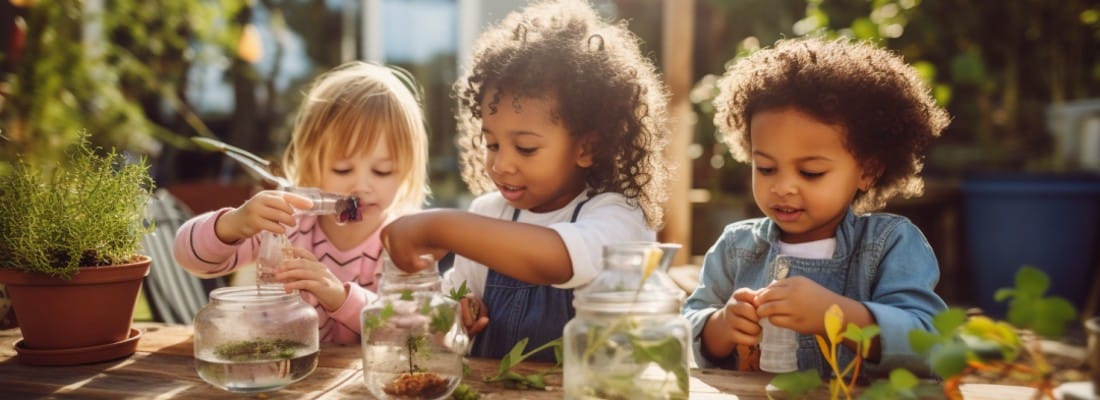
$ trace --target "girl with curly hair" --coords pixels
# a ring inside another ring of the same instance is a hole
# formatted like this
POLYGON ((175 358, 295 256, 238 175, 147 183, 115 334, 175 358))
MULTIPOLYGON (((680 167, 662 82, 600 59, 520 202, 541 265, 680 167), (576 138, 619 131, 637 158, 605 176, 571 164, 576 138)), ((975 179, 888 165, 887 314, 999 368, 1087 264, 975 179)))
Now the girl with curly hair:
MULTIPOLYGON (((462 321, 475 340, 471 356, 502 358, 518 340, 529 337, 532 348, 560 337, 563 327, 573 316, 572 289, 589 283, 601 268, 602 250, 608 244, 631 241, 654 241, 661 222, 667 169, 663 164, 666 94, 650 61, 641 55, 638 39, 622 25, 603 22, 588 4, 577 0, 536 3, 509 15, 481 35, 474 45, 471 68, 455 85, 459 106, 460 148, 464 179, 477 197, 467 211, 439 210, 405 216, 393 222, 382 233, 390 257, 401 268, 418 269, 429 266, 419 255, 455 253, 454 267, 446 274, 444 288, 467 285, 473 295, 463 300, 462 321)), ((535 359, 553 360, 553 352, 543 350, 535 359)))
MULTIPOLYGON (((871 368, 886 371, 899 366, 927 372, 925 362, 909 347, 908 332, 914 329, 932 330, 931 318, 947 306, 933 290, 939 278, 938 260, 920 230, 903 216, 871 212, 896 195, 921 195, 922 182, 917 174, 921 170, 924 148, 949 124, 948 114, 936 105, 913 68, 896 55, 865 42, 803 38, 778 41, 774 47, 755 52, 731 66, 720 81, 715 122, 735 159, 752 164, 752 189, 755 202, 766 217, 730 223, 705 256, 700 284, 684 305, 683 314, 692 321, 697 362, 703 367, 756 368, 752 359, 762 338, 762 327, 788 329, 787 359, 768 359, 771 348, 762 346, 765 370, 769 360, 788 369, 816 369, 825 375, 829 369, 813 335, 825 335, 824 316, 830 306, 839 305, 846 323, 864 326, 876 323, 881 330, 867 356, 871 368)), ((845 343, 839 366, 853 358, 854 343, 845 343)))

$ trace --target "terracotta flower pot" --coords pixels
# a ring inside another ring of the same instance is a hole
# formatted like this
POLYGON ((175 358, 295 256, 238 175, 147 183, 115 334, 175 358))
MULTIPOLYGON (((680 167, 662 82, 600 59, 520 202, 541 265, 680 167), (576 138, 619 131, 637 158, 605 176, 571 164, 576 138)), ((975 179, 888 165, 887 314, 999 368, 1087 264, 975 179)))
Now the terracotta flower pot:
MULTIPOLYGON (((81 268, 79 273, 70 280, 52 277, 43 274, 27 273, 10 269, 0 268, 0 283, 5 284, 19 323, 24 339, 17 344, 17 350, 46 351, 52 352, 70 349, 85 349, 125 342, 136 336, 131 330, 133 312, 143 279, 149 272, 151 261, 149 257, 143 255, 140 261, 124 265, 81 268)), ((104 356, 121 357, 116 351, 106 352, 104 356)), ((81 357, 77 363, 100 361, 81 357)))

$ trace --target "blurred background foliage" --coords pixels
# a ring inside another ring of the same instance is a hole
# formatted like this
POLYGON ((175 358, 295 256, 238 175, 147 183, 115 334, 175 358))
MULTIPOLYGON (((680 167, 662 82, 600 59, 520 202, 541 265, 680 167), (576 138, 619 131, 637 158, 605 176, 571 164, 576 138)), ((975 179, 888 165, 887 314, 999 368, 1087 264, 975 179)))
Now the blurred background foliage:
MULTIPOLYGON (((121 0, 0 0, 0 171, 18 156, 37 162, 58 162, 59 149, 88 131, 94 143, 152 157, 158 185, 222 176, 230 166, 217 156, 192 152, 185 138, 206 134, 274 159, 286 141, 302 91, 315 75, 349 58, 365 58, 354 42, 365 28, 353 15, 362 12, 362 2, 327 0, 183 0, 161 1, 121 0), (199 96, 212 97, 228 106, 215 108, 199 96), (213 95, 216 84, 228 89, 213 95)), ((918 68, 955 119, 942 138, 934 144, 925 169, 930 176, 951 176, 977 170, 1047 170, 1059 167, 1043 114, 1048 106, 1071 100, 1100 97, 1100 4, 1095 0, 1016 0, 1000 2, 962 0, 696 0, 694 67, 698 83, 692 94, 698 117, 692 155, 695 187, 708 189, 716 196, 747 193, 747 174, 715 140, 712 119, 713 78, 729 63, 780 38, 812 34, 842 35, 871 40, 898 52, 918 68)), ((432 137, 432 178, 438 204, 450 204, 463 190, 453 157, 453 103, 449 92, 459 64, 455 53, 439 53, 420 63, 396 63, 413 72, 425 87, 432 137)), ((597 0, 600 10, 631 21, 629 25, 644 41, 643 48, 661 66, 661 2, 657 0, 597 0)), ((398 21, 407 29, 419 29, 414 13, 411 21, 398 21)), ((454 3, 458 0, 418 0, 410 3, 454 3)))
POLYGON ((712 189, 712 193, 746 193, 748 181, 729 178, 748 175, 743 165, 734 165, 723 146, 715 141, 712 119, 715 75, 740 57, 781 38, 811 34, 838 35, 873 41, 904 56, 907 62, 915 66, 932 88, 935 99, 947 108, 954 119, 941 138, 932 144, 924 175, 932 177, 955 177, 977 171, 1065 171, 1066 164, 1054 150, 1055 142, 1047 127, 1046 111, 1049 106, 1072 100, 1100 97, 1100 2, 1089 0, 1042 1, 1038 0, 1015 0, 999 2, 972 0, 710 0, 699 3, 696 31, 696 71, 700 79, 691 97, 700 116, 696 140, 701 146, 694 168, 697 186, 712 189))
POLYGON ((88 132, 93 144, 152 155, 158 153, 163 144, 178 145, 186 142, 187 130, 208 132, 204 123, 191 112, 184 94, 187 69, 202 56, 192 46, 198 41, 228 50, 235 47, 241 28, 231 23, 231 17, 241 9, 244 1, 230 0, 218 2, 191 0, 152 2, 137 0, 46 0, 0 1, 0 135, 0 171, 8 168, 17 156, 37 164, 61 162, 62 149, 80 140, 81 132, 88 132), (168 114, 188 123, 187 127, 173 126, 164 119, 168 114))

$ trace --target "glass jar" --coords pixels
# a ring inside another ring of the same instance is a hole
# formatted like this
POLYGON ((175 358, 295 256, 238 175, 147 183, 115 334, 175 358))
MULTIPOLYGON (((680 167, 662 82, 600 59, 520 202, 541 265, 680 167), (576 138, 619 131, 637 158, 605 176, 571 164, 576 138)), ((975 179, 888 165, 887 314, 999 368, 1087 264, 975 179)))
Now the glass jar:
POLYGON ((407 273, 397 268, 384 252, 382 256, 383 273, 379 286, 379 298, 364 307, 361 315, 364 382, 373 396, 380 399, 441 399, 449 397, 461 381, 463 370, 462 358, 469 346, 469 340, 458 316, 458 303, 441 292, 441 280, 437 265, 417 272, 407 273))
POLYGON ((688 399, 688 392, 691 325, 679 314, 684 294, 667 275, 668 263, 679 246, 644 242, 612 245, 604 248, 604 267, 592 283, 574 292, 575 317, 563 328, 563 383, 566 399, 688 399))
POLYGON ((273 391, 300 380, 312 373, 317 366, 319 349, 318 315, 314 308, 302 300, 298 292, 286 293, 281 285, 219 287, 210 294, 210 302, 197 313, 194 320, 194 353, 196 369, 202 380, 225 390, 244 393, 273 391))

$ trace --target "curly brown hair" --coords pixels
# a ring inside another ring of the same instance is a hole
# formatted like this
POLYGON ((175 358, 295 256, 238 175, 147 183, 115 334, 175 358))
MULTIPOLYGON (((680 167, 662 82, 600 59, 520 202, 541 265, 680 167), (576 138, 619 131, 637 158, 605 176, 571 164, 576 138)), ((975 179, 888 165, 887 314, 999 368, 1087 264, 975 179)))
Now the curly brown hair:
POLYGON ((488 110, 481 109, 487 93, 505 91, 519 97, 555 99, 557 108, 552 117, 566 128, 573 137, 588 140, 594 164, 585 171, 589 194, 619 192, 642 209, 650 227, 661 227, 668 174, 662 152, 666 144, 666 92, 658 79, 653 64, 641 54, 638 38, 622 24, 609 24, 601 20, 587 3, 580 1, 550 1, 531 5, 519 12, 513 12, 483 33, 474 44, 471 69, 454 84, 458 105, 459 144, 463 178, 475 195, 494 188, 485 168, 481 120, 483 112, 496 113, 500 98, 489 98, 488 110))
POLYGON ((857 193, 852 206, 859 212, 881 209, 888 200, 898 195, 908 197, 919 196, 923 191, 923 180, 917 175, 923 167, 924 149, 949 123, 950 117, 930 96, 927 86, 900 56, 872 44, 844 39, 825 40, 820 38, 805 37, 780 40, 771 48, 760 50, 732 65, 718 82, 720 93, 715 100, 716 113, 714 121, 721 133, 719 139, 728 146, 733 157, 738 161, 750 162, 750 122, 754 114, 771 109, 793 107, 814 117, 824 123, 843 126, 846 133, 846 146, 863 167, 876 173, 877 177, 869 190, 857 193))

